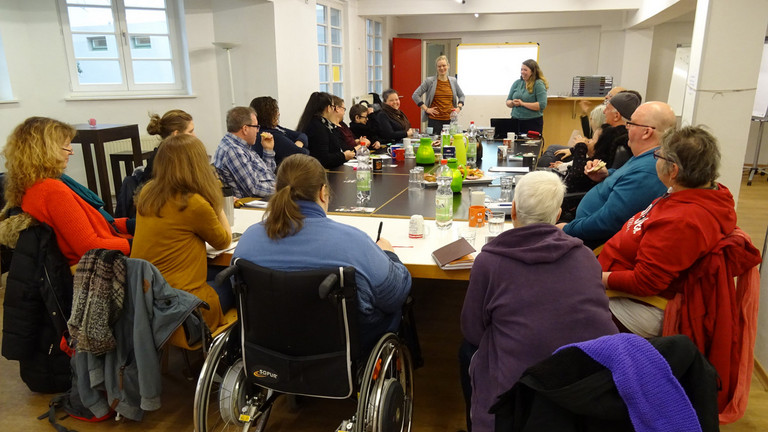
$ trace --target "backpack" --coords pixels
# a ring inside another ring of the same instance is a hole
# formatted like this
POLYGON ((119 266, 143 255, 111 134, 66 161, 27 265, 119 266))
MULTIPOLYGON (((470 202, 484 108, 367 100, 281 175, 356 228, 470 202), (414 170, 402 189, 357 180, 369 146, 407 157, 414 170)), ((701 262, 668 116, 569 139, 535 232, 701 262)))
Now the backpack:
MULTIPOLYGON (((69 389, 64 393, 54 396, 49 403, 49 410, 37 417, 38 420, 48 419, 49 423, 59 432, 77 432, 57 423, 56 413, 59 409, 64 411, 64 415, 57 420, 61 420, 68 417, 87 422, 100 422, 112 417, 116 413, 112 410, 102 417, 97 417, 82 403, 77 386, 77 378, 75 369, 72 367, 72 383, 69 389)), ((71 356, 75 353, 67 342, 66 337, 62 337, 61 346, 62 350, 71 356)))

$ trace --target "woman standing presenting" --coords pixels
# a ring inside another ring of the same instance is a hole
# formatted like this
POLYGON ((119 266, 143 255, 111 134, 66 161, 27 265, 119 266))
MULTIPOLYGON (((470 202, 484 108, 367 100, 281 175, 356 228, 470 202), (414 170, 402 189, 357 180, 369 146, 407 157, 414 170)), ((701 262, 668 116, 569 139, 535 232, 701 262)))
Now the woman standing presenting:
POLYGON ((521 68, 521 78, 514 82, 510 89, 506 106, 512 108, 511 117, 516 120, 515 127, 517 135, 524 134, 531 130, 541 133, 543 128, 543 111, 547 104, 547 93, 548 83, 536 61, 531 58, 523 62, 521 68))
POLYGON ((439 133, 444 125, 450 123, 450 116, 453 111, 458 111, 463 108, 465 99, 464 94, 458 84, 456 78, 448 75, 450 65, 446 56, 442 55, 436 59, 437 77, 427 77, 413 93, 412 98, 422 111, 422 121, 427 121, 427 127, 432 128, 432 133, 439 133), (426 94, 425 101, 420 100, 426 94))

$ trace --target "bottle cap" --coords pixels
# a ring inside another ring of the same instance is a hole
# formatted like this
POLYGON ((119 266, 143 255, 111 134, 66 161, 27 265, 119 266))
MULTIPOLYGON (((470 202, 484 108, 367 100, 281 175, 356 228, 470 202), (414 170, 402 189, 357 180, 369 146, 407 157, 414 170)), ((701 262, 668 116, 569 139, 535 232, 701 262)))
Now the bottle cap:
POLYGON ((447 159, 441 159, 440 164, 443 165, 447 165, 448 161, 447 159))

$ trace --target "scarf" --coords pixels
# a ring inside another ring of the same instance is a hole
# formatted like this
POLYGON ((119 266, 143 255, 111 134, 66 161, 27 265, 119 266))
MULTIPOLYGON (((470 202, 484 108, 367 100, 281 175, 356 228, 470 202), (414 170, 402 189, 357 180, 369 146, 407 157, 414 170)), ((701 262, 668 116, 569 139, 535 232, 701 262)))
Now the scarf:
POLYGON ((89 251, 83 256, 78 264, 73 283, 73 295, 71 316, 68 325, 71 336, 77 340, 76 350, 83 352, 90 352, 95 355, 99 355, 115 349, 116 341, 112 331, 112 326, 117 320, 122 312, 125 295, 126 277, 126 257, 119 251, 100 249, 94 249, 89 251))
POLYGON ((397 110, 388 105, 384 104, 382 107, 382 111, 391 119, 400 125, 402 130, 407 131, 410 127, 410 123, 405 114, 401 110, 397 110))
POLYGON ((104 203, 102 199, 92 191, 65 174, 61 174, 60 180, 68 187, 85 201, 94 208, 99 211, 108 223, 113 224, 114 220, 113 216, 104 210, 104 203))

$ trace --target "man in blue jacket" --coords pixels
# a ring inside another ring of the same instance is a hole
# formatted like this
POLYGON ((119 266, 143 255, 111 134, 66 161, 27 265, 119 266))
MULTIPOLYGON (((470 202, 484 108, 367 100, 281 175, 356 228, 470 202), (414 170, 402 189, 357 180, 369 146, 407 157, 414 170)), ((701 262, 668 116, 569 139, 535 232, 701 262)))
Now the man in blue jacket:
POLYGON ((666 189, 657 176, 653 152, 660 144, 664 131, 676 126, 676 117, 670 106, 662 102, 648 102, 639 106, 626 124, 629 137, 628 144, 634 156, 618 170, 609 170, 604 167, 598 168, 601 164, 600 159, 587 162, 585 172, 592 180, 599 183, 588 192, 578 206, 575 219, 571 222, 558 224, 567 234, 582 239, 586 245, 593 248, 602 244, 613 236, 630 217, 647 206, 656 198, 662 195, 666 189))

